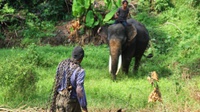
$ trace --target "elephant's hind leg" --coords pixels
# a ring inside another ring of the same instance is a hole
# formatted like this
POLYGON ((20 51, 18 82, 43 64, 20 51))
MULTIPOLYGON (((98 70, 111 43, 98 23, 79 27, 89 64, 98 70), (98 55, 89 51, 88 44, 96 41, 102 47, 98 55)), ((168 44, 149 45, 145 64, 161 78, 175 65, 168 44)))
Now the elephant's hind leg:
POLYGON ((135 58, 135 63, 134 67, 133 72, 138 70, 141 58, 142 58, 142 56, 138 56, 136 57, 135 58))

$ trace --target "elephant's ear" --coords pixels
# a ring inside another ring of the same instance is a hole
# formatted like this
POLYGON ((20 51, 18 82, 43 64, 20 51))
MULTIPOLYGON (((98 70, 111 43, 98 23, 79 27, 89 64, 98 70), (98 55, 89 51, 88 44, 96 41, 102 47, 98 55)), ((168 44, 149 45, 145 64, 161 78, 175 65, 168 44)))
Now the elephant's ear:
POLYGON ((128 31, 128 41, 132 41, 135 37, 137 34, 137 30, 135 26, 133 25, 128 25, 128 29, 127 27, 128 31))
POLYGON ((99 27, 99 30, 98 28, 97 33, 101 38, 104 43, 107 43, 107 37, 108 33, 107 35, 108 31, 106 30, 108 30, 107 26, 101 26, 103 27, 99 27))

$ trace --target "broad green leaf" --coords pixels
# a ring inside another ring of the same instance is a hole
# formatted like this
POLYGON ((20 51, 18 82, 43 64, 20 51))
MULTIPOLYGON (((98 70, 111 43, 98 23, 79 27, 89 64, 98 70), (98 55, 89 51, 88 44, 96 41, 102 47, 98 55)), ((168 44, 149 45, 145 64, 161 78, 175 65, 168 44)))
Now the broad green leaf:
POLYGON ((121 6, 121 2, 122 4, 121 0, 117 0, 117 2, 114 0, 113 1, 113 2, 116 8, 122 7, 121 6))
POLYGON ((95 21, 95 23, 93 25, 93 27, 98 25, 99 24, 99 20, 95 21))
POLYGON ((112 1, 110 0, 108 0, 108 5, 107 3, 108 10, 111 10, 112 8, 112 1))
POLYGON ((112 1, 116 8, 118 7, 116 2, 114 1, 116 0, 114 0, 112 1))
POLYGON ((98 12, 94 12, 94 13, 98 18, 98 22, 99 20, 100 24, 103 22, 103 18, 101 14, 98 12))
POLYGON ((104 23, 111 24, 112 24, 116 21, 114 20, 110 20, 104 23))
POLYGON ((82 3, 81 4, 81 0, 73 0, 72 10, 73 14, 73 16, 78 17, 80 17, 83 13, 84 15, 85 10, 82 3))
POLYGON ((86 10, 90 7, 91 1, 92 0, 84 0, 85 2, 85 8, 86 10))
POLYGON ((76 16, 77 16, 78 12, 77 11, 78 4, 77 6, 77 0, 73 0, 72 11, 73 15, 76 16))
POLYGON ((120 7, 122 3, 121 0, 118 0, 117 2, 117 6, 120 7))
POLYGON ((93 27, 94 19, 94 15, 92 10, 89 10, 86 16, 86 26, 91 27, 93 27))
POLYGON ((103 21, 103 22, 107 22, 108 21, 113 17, 117 10, 117 8, 113 10, 107 14, 106 15, 103 21))

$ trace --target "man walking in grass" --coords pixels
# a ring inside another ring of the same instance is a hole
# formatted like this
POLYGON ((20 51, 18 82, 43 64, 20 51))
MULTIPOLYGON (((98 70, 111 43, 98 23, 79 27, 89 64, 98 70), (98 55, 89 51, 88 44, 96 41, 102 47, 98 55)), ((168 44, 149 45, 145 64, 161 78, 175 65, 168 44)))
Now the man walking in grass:
POLYGON ((85 93, 84 86, 84 82, 85 72, 83 68, 81 68, 80 63, 82 62, 84 55, 84 51, 80 46, 76 46, 78 47, 75 47, 72 53, 72 59, 67 59, 59 63, 58 68, 57 66, 56 82, 55 80, 54 91, 53 100, 50 111, 55 112, 81 112, 81 107, 84 112, 88 112, 87 107, 86 95, 85 93))

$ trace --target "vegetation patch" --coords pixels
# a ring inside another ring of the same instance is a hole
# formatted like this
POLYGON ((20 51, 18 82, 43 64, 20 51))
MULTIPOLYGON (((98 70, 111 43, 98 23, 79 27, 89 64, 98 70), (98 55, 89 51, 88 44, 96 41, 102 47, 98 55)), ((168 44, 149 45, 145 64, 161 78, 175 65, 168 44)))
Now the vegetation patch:
MULTIPOLYGON (((154 112, 167 111, 173 112, 180 111, 200 111, 199 94, 200 86, 199 82, 200 66, 200 46, 200 24, 200 3, 196 0, 191 0, 187 1, 183 0, 155 0, 157 1, 138 0, 135 2, 129 1, 130 5, 133 9, 131 13, 132 18, 136 19, 146 26, 149 32, 151 39, 149 47, 144 54, 152 53, 153 57, 150 59, 143 57, 138 72, 130 72, 126 75, 120 71, 115 82, 111 81, 111 76, 108 71, 108 64, 109 50, 108 45, 104 43, 101 38, 93 35, 100 25, 104 24, 112 24, 113 20, 112 18, 113 10, 120 5, 120 1, 117 0, 117 4, 111 0, 105 0, 101 6, 102 1, 97 5, 103 9, 95 7, 94 1, 87 1, 82 9, 66 10, 67 9, 72 9, 72 4, 70 7, 69 2, 61 1, 57 2, 50 0, 34 0, 29 3, 6 0, 0 0, 0 30, 0 66, 0 84, 0 103, 1 107, 10 110, 24 110, 30 108, 38 107, 39 109, 44 110, 48 107, 48 103, 52 88, 57 66, 59 62, 71 56, 72 49, 77 45, 82 45, 85 51, 85 56, 81 66, 86 70, 85 85, 89 111, 116 111, 120 109, 130 112, 135 111, 156 111, 154 112), (162 95, 162 103, 158 102, 148 102, 149 93, 154 89, 148 82, 146 78, 154 70, 159 76, 159 90, 162 95), (70 37, 79 40, 69 43, 69 34, 77 29, 78 38, 70 37), (77 18, 72 15, 75 10, 83 20, 77 18), (79 28, 72 28, 76 21, 79 21, 79 28), (80 13, 83 9, 84 14, 80 13), (67 24, 68 28, 65 27, 67 24)), ((132 60, 130 70, 132 71, 134 60, 132 60)), ((77 0, 77 4, 82 1, 77 0)))

